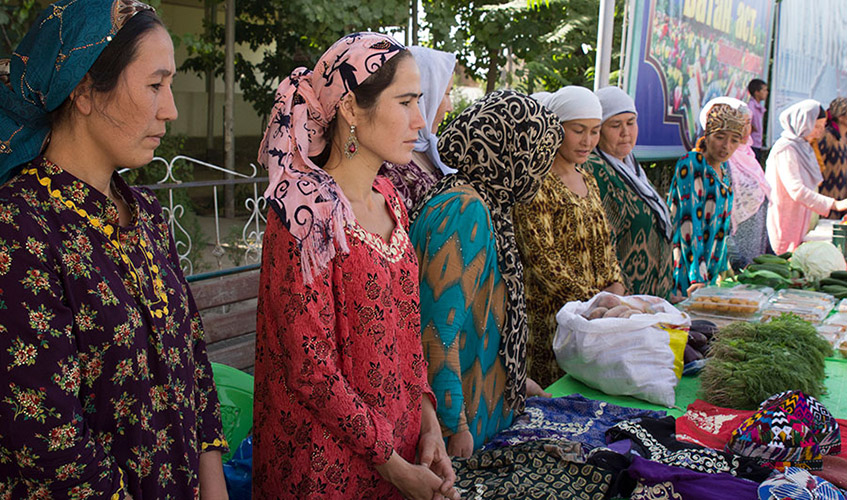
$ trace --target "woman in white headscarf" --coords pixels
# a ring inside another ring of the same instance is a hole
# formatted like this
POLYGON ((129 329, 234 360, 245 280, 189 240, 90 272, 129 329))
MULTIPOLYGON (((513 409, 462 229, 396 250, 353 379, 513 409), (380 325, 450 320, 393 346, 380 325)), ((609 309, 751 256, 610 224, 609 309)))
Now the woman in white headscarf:
POLYGON ((576 300, 586 300, 603 290, 624 294, 623 279, 610 234, 599 192, 591 170, 583 167, 599 139, 602 111, 599 100, 589 89, 569 85, 546 97, 541 97, 542 104, 555 113, 562 124, 565 139, 559 148, 551 170, 535 198, 530 202, 515 207, 515 230, 518 247, 525 270, 527 308, 530 330, 527 352, 528 375, 543 388, 556 381, 563 373, 557 364, 552 348, 552 340, 556 330, 555 314, 565 303, 576 300))
POLYGON ((595 92, 602 106, 602 123, 599 142, 585 166, 587 170, 592 171, 598 187, 623 273, 627 290, 632 293, 653 295, 669 299, 673 288, 673 266, 671 240, 672 230, 667 206, 650 181, 632 153, 638 134, 637 113, 633 99, 618 87, 606 87, 595 92))
POLYGON ((746 123, 739 146, 728 161, 733 193, 731 220, 731 232, 727 239, 728 260, 733 268, 737 270, 746 267, 757 256, 770 252, 770 245, 766 227, 768 200, 771 190, 752 147, 751 124, 752 115, 747 104, 738 99, 727 97, 719 97, 709 101, 700 113, 700 126, 705 130, 709 110, 716 104, 727 104, 742 112, 746 123))
POLYGON ((446 114, 453 110, 450 94, 453 86, 453 76, 456 59, 454 54, 412 45, 410 49, 420 71, 422 96, 418 103, 427 126, 419 131, 411 162, 403 165, 385 162, 378 174, 389 178, 403 200, 409 214, 430 187, 445 175, 455 173, 455 170, 447 166, 441 161, 437 149, 437 131, 446 114))
POLYGON ((808 99, 792 105, 781 113, 779 119, 783 129, 782 135, 771 150, 766 163, 766 179, 772 188, 771 201, 767 215, 767 229, 772 248, 777 253, 792 251, 801 243, 809 228, 812 212, 825 216, 831 210, 842 211, 847 209, 847 199, 838 200, 818 193, 818 187, 823 179, 818 161, 810 142, 822 138, 826 121, 825 112, 818 101, 808 99))

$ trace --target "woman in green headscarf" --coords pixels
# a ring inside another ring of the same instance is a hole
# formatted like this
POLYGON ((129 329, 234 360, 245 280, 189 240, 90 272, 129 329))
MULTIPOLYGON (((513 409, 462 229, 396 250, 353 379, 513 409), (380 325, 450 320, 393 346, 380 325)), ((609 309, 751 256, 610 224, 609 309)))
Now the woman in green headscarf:
POLYGON ((189 291, 160 206, 150 191, 129 187, 117 173, 117 168, 135 168, 150 163, 169 122, 177 118, 171 87, 175 69, 171 37, 150 6, 131 0, 61 0, 44 10, 12 55, 7 86, 0 85, 0 179, 0 282, 0 366, 5 376, 0 388, 0 491, 8 498, 109 498, 113 499, 226 498, 220 455, 227 447, 221 428, 220 412, 199 315, 189 291))

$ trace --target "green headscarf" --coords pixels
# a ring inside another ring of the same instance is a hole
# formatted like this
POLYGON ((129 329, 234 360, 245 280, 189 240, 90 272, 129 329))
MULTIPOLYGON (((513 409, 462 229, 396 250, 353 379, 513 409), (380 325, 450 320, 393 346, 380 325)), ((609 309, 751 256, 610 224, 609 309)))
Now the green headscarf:
POLYGON ((13 53, 9 66, 8 83, 0 86, 0 185, 16 174, 20 167, 41 153, 50 130, 48 114, 59 107, 76 87, 114 36, 135 13, 144 10, 154 10, 149 5, 133 0, 60 0, 44 9, 13 53))

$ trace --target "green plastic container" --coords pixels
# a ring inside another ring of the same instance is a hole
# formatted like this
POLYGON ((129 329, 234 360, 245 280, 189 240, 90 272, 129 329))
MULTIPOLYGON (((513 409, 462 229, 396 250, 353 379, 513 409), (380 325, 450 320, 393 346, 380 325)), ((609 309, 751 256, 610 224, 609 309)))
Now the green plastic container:
POLYGON ((217 389, 218 398, 220 402, 223 431, 231 450, 223 456, 223 463, 228 461, 241 442, 245 438, 252 432, 253 420, 253 409, 254 377, 233 367, 211 362, 214 379, 217 389))

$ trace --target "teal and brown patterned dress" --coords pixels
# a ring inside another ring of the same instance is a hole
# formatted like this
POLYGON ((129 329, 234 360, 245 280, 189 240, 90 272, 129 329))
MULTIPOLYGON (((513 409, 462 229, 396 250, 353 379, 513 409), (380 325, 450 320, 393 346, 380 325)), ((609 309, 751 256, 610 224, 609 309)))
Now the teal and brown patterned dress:
POLYGON ((627 292, 633 294, 646 294, 668 299, 673 289, 673 262, 671 242, 657 226, 655 213, 645 201, 632 189, 615 169, 601 158, 592 154, 584 166, 587 170, 592 171, 597 184, 615 245, 617 256, 621 266, 627 292))
POLYGON ((429 380, 437 399, 437 412, 445 437, 467 430, 474 437, 474 449, 481 447, 490 437, 511 424, 514 413, 505 405, 504 393, 507 376, 505 365, 499 353, 507 293, 500 272, 491 216, 487 207, 473 187, 465 185, 449 189, 427 201, 411 227, 410 236, 417 253, 420 267, 421 323, 424 353, 428 363, 429 380))
POLYGON ((582 197, 571 191, 556 173, 549 174, 534 199, 530 203, 516 205, 514 212, 516 240, 524 267, 528 316, 530 329, 528 344, 528 376, 544 388, 565 374, 558 365, 551 345, 557 329, 556 314, 567 302, 588 300, 600 291, 617 282, 623 283, 622 273, 610 237, 610 233, 596 183, 590 173, 578 166, 588 190, 587 196, 582 197))

